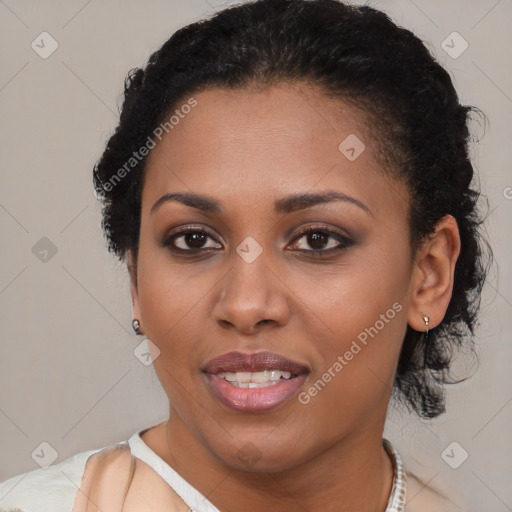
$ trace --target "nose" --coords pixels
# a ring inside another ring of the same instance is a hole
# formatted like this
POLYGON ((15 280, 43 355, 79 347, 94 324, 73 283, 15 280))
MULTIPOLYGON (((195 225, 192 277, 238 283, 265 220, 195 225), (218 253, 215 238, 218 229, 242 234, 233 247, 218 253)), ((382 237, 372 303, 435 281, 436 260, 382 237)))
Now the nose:
POLYGON ((214 320, 223 328, 236 330, 246 334, 252 334, 257 332, 266 325, 283 326, 289 321, 290 313, 287 297, 287 289, 279 278, 266 263, 261 255, 256 261, 248 263, 237 256, 238 260, 234 264, 230 272, 226 275, 213 311, 214 320))

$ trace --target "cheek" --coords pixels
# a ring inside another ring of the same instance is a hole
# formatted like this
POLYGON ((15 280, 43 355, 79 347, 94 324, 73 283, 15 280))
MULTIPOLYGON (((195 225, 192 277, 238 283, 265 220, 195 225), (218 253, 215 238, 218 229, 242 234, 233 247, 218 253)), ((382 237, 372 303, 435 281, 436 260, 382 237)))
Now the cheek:
POLYGON ((359 317, 353 316, 338 320, 338 336, 334 336, 319 359, 320 363, 316 365, 304 389, 297 398, 303 408, 302 414, 303 422, 314 426, 325 433, 325 443, 338 437, 341 429, 350 431, 354 429, 369 427, 374 421, 378 422, 385 413, 386 406, 393 384, 394 375, 406 324, 404 310, 400 303, 396 302, 383 309, 381 314, 373 316, 364 311, 359 317))
POLYGON ((177 326, 180 318, 184 316, 190 307, 189 302, 193 301, 196 295, 200 295, 198 288, 198 283, 191 283, 181 267, 173 262, 165 248, 159 247, 147 228, 142 230, 141 235, 138 263, 138 290, 141 312, 146 328, 147 333, 152 335, 155 342, 160 341, 168 337, 177 326))
MULTIPOLYGON (((391 390, 395 370, 407 325, 407 294, 409 278, 408 246, 391 248, 380 245, 380 250, 365 251, 365 256, 359 258, 357 264, 347 266, 342 272, 317 279, 317 287, 324 281, 323 293, 314 295, 314 304, 310 304, 319 317, 323 319, 329 328, 323 330, 327 337, 316 336, 316 364, 302 400, 310 405, 317 412, 311 416, 313 422, 323 408, 333 408, 340 420, 347 415, 356 419, 391 390)), ((314 336, 312 327, 310 335, 314 336)))
MULTIPOLYGON (((191 373, 197 370, 197 357, 211 341, 207 338, 211 332, 211 294, 214 293, 214 288, 225 272, 224 268, 213 268, 199 272, 190 265, 185 269, 183 264, 176 264, 164 250, 158 248, 149 250, 142 248, 139 257, 140 277, 138 287, 141 315, 144 322, 146 336, 160 349, 160 357, 156 359, 154 365, 157 372, 167 371, 179 377, 181 381, 188 382, 197 377, 191 373)), ((160 377, 166 378, 163 373, 160 377)))
POLYGON ((404 318, 397 314, 396 309, 405 309, 410 280, 410 263, 408 255, 408 247, 398 242, 392 245, 372 243, 371 247, 362 247, 343 260, 343 264, 328 271, 301 278, 303 290, 313 290, 306 302, 325 322, 331 328, 328 332, 335 338, 339 335, 341 339, 353 338, 379 321, 378 327, 382 327, 381 316, 385 316, 384 321, 393 320, 386 323, 386 330, 390 331, 389 325, 404 323, 404 318), (402 307, 391 308, 397 301, 402 307))
POLYGON ((166 361, 165 365, 169 366, 169 361, 176 361, 176 355, 184 345, 180 340, 181 331, 191 320, 186 316, 194 297, 192 286, 187 286, 182 274, 174 270, 166 259, 163 251, 159 250, 149 251, 141 245, 138 264, 138 291, 141 313, 147 338, 157 345, 160 351, 160 356, 155 362, 155 369, 160 361, 166 361))
POLYGON ((204 322, 200 321, 202 303, 201 298, 209 288, 200 282, 184 278, 183 273, 171 271, 168 265, 158 265, 158 256, 148 264, 145 279, 139 285, 139 293, 142 317, 146 326, 146 335, 159 349, 159 355, 152 363, 157 376, 171 403, 179 409, 190 407, 190 393, 195 396, 195 388, 199 370, 192 360, 198 344, 204 337, 204 322))

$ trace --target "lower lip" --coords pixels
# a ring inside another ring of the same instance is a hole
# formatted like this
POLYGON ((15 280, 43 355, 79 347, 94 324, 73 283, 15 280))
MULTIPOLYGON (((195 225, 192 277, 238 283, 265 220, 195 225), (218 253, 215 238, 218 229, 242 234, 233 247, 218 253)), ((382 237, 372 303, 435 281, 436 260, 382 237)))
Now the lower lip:
POLYGON ((261 388, 241 388, 228 383, 226 380, 215 375, 206 373, 206 377, 210 388, 222 404, 235 411, 249 413, 269 411, 278 407, 292 398, 303 384, 307 378, 307 374, 302 374, 292 379, 286 380, 282 379, 276 384, 261 388))

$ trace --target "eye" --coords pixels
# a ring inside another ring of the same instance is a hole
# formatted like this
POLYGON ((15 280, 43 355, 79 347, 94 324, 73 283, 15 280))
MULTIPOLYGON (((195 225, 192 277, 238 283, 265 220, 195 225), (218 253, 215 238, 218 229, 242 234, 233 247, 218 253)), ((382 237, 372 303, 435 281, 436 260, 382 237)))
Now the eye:
POLYGON ((205 250, 223 248, 220 244, 214 242, 213 244, 205 245, 208 240, 209 239, 213 241, 213 237, 208 232, 203 229, 195 229, 188 226, 165 238, 162 244, 164 247, 168 247, 177 252, 186 252, 190 253, 199 252, 205 252, 205 250))
POLYGON ((302 231, 295 239, 292 249, 301 251, 312 254, 326 256, 340 251, 354 244, 348 237, 323 227, 311 227, 302 231), (313 249, 305 249, 306 244, 313 249), (302 240, 304 240, 301 245, 297 242, 302 240))
MULTIPOLYGON (((353 241, 346 236, 324 227, 311 227, 300 232, 293 241, 292 249, 306 253, 323 256, 331 255, 353 245, 353 241), (303 248, 306 246, 313 248, 311 249, 303 248)), ((222 245, 216 242, 211 234, 202 228, 194 228, 187 226, 178 230, 164 239, 161 246, 168 247, 173 251, 179 253, 203 253, 213 249, 221 249, 222 245), (210 239, 210 245, 206 244, 210 239)))

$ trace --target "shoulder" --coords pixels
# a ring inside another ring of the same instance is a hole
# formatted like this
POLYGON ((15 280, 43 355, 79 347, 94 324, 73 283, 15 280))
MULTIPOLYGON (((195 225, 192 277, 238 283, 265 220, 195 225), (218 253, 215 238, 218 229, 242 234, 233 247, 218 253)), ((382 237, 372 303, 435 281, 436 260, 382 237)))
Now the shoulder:
POLYGON ((71 509, 75 493, 80 484, 81 479, 87 459, 98 450, 92 450, 79 453, 45 469, 37 469, 14 476, 0 484, 0 507, 15 507, 28 512, 50 510, 56 512, 63 510, 69 511, 71 509))
POLYGON ((406 502, 405 512, 429 512, 433 510, 441 510, 444 512, 463 512, 465 511, 447 498, 436 491, 411 473, 407 473, 406 476, 407 481, 406 502))
POLYGON ((104 449, 92 455, 87 462, 80 487, 80 493, 76 493, 76 500, 73 507, 74 512, 83 512, 90 510, 91 504, 99 508, 100 504, 102 510, 120 510, 133 477, 134 467, 134 458, 127 443, 122 443, 104 449))
POLYGON ((10 512, 17 509, 24 512, 57 512, 64 511, 68 512, 72 509, 77 491, 80 487, 85 466, 90 457, 104 448, 80 452, 59 463, 44 469, 42 468, 23 473, 10 478, 0 484, 0 512, 10 512))
POLYGON ((73 508, 73 512, 87 512, 101 510, 105 512, 112 512, 122 510, 129 512, 138 512, 142 510, 166 511, 171 510, 190 510, 188 506, 174 490, 171 486, 154 468, 135 456, 131 451, 129 443, 108 448, 95 454, 87 461, 81 486, 73 508))

